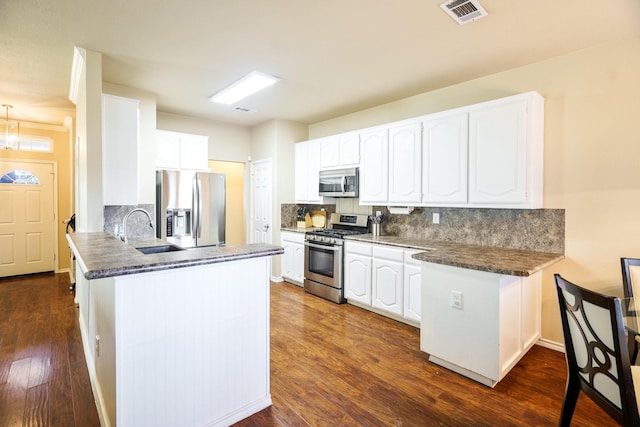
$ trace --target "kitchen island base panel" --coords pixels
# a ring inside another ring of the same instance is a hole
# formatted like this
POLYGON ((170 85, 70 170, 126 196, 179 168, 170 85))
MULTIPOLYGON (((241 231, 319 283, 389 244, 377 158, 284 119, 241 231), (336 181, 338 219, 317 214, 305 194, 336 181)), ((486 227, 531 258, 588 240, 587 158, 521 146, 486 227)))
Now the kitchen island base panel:
POLYGON ((447 362, 447 368, 492 387, 505 376, 540 338, 541 324, 541 271, 526 277, 506 275, 424 262, 422 268, 422 293, 421 350, 440 361, 447 362))
POLYGON ((428 359, 431 362, 452 371, 471 379, 484 385, 489 387, 494 388, 498 381, 493 380, 470 370, 461 367, 434 356, 430 355, 428 359))
POLYGON ((269 378, 269 285, 270 257, 257 258, 85 281, 81 306, 81 325, 87 363, 102 425, 202 426, 231 425, 271 405, 269 378), (82 309, 82 301, 86 301, 87 309, 82 309))

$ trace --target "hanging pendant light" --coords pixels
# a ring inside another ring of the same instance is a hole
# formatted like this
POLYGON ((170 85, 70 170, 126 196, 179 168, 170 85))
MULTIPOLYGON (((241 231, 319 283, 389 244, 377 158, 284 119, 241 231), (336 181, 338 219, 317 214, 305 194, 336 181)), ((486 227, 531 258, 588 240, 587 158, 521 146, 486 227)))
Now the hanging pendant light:
POLYGON ((8 113, 10 108, 13 108, 13 106, 8 104, 1 105, 6 109, 6 115, 4 120, 0 120, 0 134, 4 139, 4 148, 11 150, 17 148, 19 139, 19 122, 11 120, 9 120, 8 113))

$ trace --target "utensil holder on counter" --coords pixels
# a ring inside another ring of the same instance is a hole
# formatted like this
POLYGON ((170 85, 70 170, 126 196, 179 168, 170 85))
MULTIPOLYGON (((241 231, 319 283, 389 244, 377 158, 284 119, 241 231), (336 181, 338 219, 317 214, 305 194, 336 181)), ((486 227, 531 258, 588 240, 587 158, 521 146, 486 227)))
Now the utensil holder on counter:
POLYGON ((376 223, 372 223, 371 226, 371 232, 374 237, 378 237, 380 236, 380 232, 381 224, 376 223))

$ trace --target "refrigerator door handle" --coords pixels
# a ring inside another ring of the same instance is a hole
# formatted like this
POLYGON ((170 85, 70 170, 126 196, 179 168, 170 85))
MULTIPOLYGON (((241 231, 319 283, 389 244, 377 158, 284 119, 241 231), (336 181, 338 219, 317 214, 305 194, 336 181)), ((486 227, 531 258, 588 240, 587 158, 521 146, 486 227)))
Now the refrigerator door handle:
POLYGON ((199 226, 200 220, 199 216, 200 212, 199 193, 199 183, 197 173, 194 177, 192 187, 192 220, 191 235, 195 242, 197 242, 197 238, 199 234, 199 226))
MULTIPOLYGON (((201 180, 199 174, 196 174, 197 190, 197 239, 200 239, 202 236, 202 185, 201 180)), ((196 240, 196 246, 198 246, 198 242, 196 240)))

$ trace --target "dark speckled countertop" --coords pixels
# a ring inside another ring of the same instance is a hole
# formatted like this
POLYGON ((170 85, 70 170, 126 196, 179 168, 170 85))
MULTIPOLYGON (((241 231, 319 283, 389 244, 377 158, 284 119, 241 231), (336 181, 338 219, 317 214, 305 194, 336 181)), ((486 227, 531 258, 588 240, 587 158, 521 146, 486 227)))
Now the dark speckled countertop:
POLYGON ((416 239, 394 236, 381 236, 375 237, 371 234, 347 236, 346 240, 351 240, 421 250, 425 251, 413 255, 413 258, 421 261, 501 274, 516 276, 528 276, 553 264, 563 259, 564 255, 560 254, 513 249, 508 248, 416 239))
POLYGON ((225 247, 203 247, 171 252, 152 254, 144 254, 138 251, 136 247, 160 246, 167 245, 167 242, 155 238, 137 239, 131 239, 127 245, 110 234, 102 232, 93 233, 77 233, 67 234, 67 239, 72 250, 87 279, 94 279, 193 266, 217 263, 282 254, 285 250, 281 247, 269 244, 253 244, 225 247))

